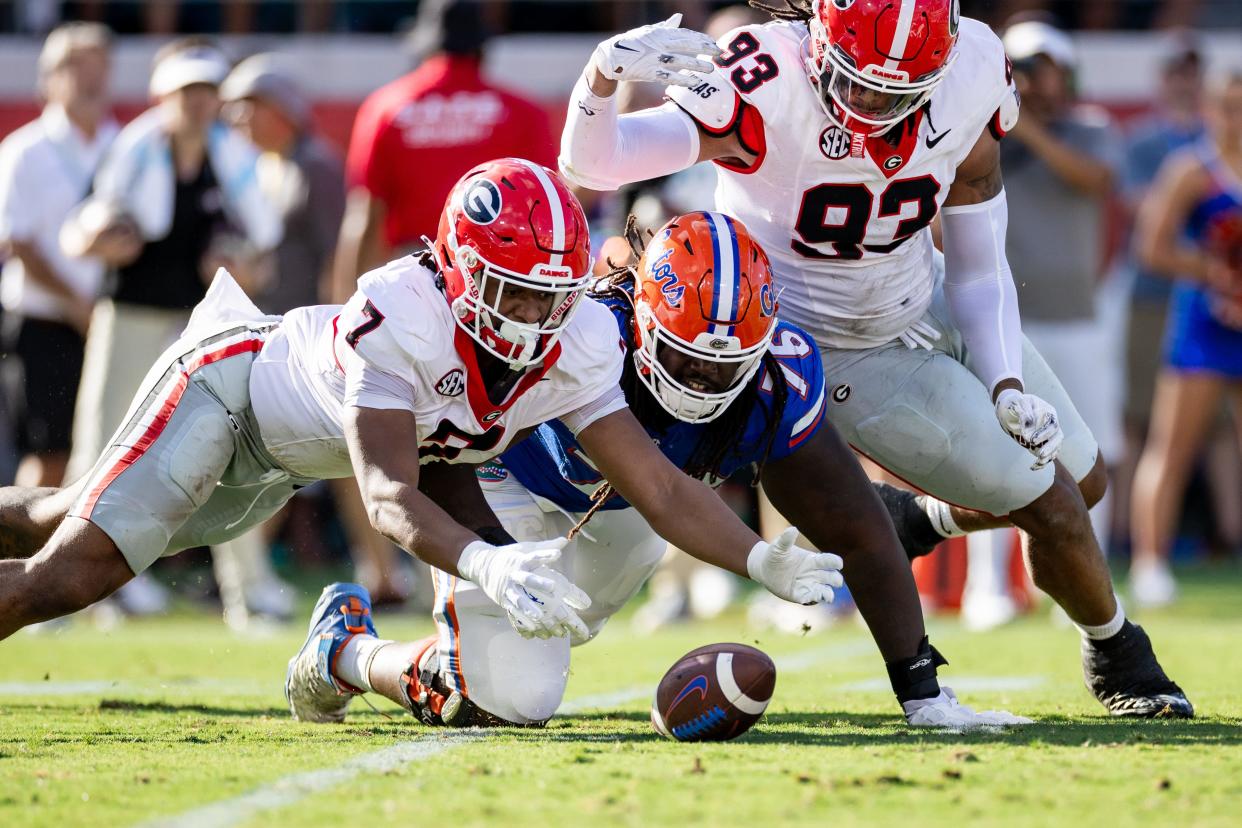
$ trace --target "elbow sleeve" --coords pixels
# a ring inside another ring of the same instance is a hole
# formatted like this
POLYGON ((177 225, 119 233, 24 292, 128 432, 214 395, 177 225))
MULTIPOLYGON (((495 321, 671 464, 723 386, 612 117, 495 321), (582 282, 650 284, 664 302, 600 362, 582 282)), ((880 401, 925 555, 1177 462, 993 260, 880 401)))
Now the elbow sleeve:
POLYGON ((1008 215, 1004 191, 984 203, 947 208, 942 211, 943 244, 945 259, 945 297, 968 351, 972 370, 991 392, 1002 379, 1013 378, 1022 381, 1022 335, 1016 288, 1005 252, 1005 243, 1008 215))
POLYGON ((603 99, 592 92, 585 77, 580 77, 572 93, 561 143, 559 166, 562 173, 569 181, 588 189, 610 191, 629 183, 661 177, 689 167, 697 161, 699 150, 698 130, 691 119, 671 104, 618 117, 616 95, 603 99))

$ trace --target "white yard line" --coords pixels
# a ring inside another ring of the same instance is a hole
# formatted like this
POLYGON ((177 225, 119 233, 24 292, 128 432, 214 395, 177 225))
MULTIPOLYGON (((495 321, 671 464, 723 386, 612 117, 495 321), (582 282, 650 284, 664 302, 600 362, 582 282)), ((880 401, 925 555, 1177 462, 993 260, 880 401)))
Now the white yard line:
POLYGON ((457 731, 438 731, 379 750, 356 756, 336 766, 286 776, 241 795, 220 801, 173 816, 158 818, 141 824, 141 828, 226 828, 250 819, 264 812, 293 805, 310 796, 343 784, 363 774, 384 773, 414 762, 424 761, 463 743, 480 739, 479 734, 457 731))
POLYGON ((186 679, 182 680, 152 680, 146 681, 112 680, 56 681, 0 682, 0 696, 31 697, 123 694, 130 695, 176 692, 197 692, 208 691, 215 695, 265 695, 271 692, 271 683, 240 679, 233 680, 186 679))
MULTIPOLYGON (((485 738, 480 732, 438 731, 384 749, 356 756, 336 766, 282 777, 244 794, 175 815, 142 823, 140 828, 227 828, 249 820, 265 812, 294 805, 309 796, 343 784, 365 773, 381 773, 404 765, 429 759, 464 743, 485 738)), ((874 648, 870 641, 814 648, 792 656, 776 659, 778 671, 800 672, 832 660, 860 655, 874 648)), ((653 689, 647 686, 635 686, 606 693, 588 695, 566 701, 557 712, 561 715, 572 715, 596 709, 606 709, 648 697, 653 689)), ((107 685, 114 691, 118 685, 107 685)), ((30 683, 42 686, 50 683, 30 683)))
MULTIPOLYGON (((1028 676, 989 676, 952 675, 940 677, 941 682, 959 692, 1018 692, 1038 689, 1047 683, 1045 677, 1036 675, 1028 676)), ((892 692, 887 679, 875 678, 839 685, 835 689, 844 692, 892 692)))

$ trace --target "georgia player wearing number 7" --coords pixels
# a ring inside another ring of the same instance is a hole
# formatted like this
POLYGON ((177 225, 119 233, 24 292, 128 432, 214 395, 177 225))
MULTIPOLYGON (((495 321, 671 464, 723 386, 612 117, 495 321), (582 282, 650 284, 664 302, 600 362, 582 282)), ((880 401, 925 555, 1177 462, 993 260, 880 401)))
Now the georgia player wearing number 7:
MULTIPOLYGON (((302 486, 318 479, 356 475, 375 529, 449 576, 473 580, 524 637, 560 637, 587 630, 577 612, 589 605, 588 597, 548 565, 558 558, 563 539, 512 540, 488 509, 470 511, 468 490, 478 491, 473 469, 546 420, 558 418, 575 430, 615 486, 667 537, 712 563, 754 577, 782 598, 808 604, 828 600, 841 581, 839 557, 761 541, 704 485, 685 476, 654 447, 629 411, 619 387, 623 353, 610 312, 584 295, 590 278, 590 245, 582 207, 554 172, 522 159, 500 159, 469 171, 449 195, 433 251, 397 260, 364 276, 348 304, 297 308, 282 318, 262 316, 225 272, 219 275, 181 340, 157 360, 108 451, 85 478, 66 490, 0 488, 0 548, 9 560, 0 561, 0 639, 29 624, 72 612, 109 594, 164 554, 231 539, 271 516, 302 486)), ((289 673, 307 693, 337 693, 329 673, 338 650, 314 627, 289 673)), ((342 622, 353 601, 329 590, 321 614, 342 622)))
POLYGON ((944 535, 1011 522, 1029 535, 1029 563, 1036 583, 1063 607, 1082 632, 1084 673, 1091 692, 1116 716, 1192 716, 1192 706, 1156 662, 1148 636, 1124 617, 1086 512, 1105 492, 1105 470, 1094 439, 1051 371, 1022 335, 1015 291, 1004 251, 1007 211, 999 164, 999 141, 1017 120, 1019 104, 1001 42, 984 23, 959 17, 958 0, 773 0, 771 24, 737 28, 717 44, 700 34, 677 28, 678 17, 611 38, 598 46, 570 101, 560 160, 563 175, 584 187, 607 190, 711 160, 717 164, 716 208, 742 220, 770 255, 785 318, 812 334, 824 355, 833 421, 854 447, 926 492, 926 516, 944 535), (667 83, 669 103, 619 118, 613 92, 625 80, 667 83), (940 215, 944 258, 933 249, 930 223, 940 215))

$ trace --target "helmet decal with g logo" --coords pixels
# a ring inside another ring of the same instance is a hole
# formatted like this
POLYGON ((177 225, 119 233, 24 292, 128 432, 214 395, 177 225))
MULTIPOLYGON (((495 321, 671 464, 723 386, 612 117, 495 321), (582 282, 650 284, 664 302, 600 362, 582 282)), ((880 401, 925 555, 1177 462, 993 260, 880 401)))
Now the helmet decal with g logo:
POLYGON ((760 301, 761 311, 764 316, 774 316, 776 309, 776 304, 774 292, 770 283, 765 283, 761 286, 760 293, 760 301))
POLYGON ((854 4, 855 0, 832 0, 833 6, 842 11, 847 10, 854 4))
POLYGON ((462 197, 462 209, 466 216, 476 224, 485 225, 492 223, 500 216, 502 208, 502 200, 500 191, 496 184, 485 178, 480 178, 471 185, 462 197))
POLYGON ((960 23, 960 4, 959 0, 952 0, 950 10, 949 30, 952 37, 957 35, 960 23))

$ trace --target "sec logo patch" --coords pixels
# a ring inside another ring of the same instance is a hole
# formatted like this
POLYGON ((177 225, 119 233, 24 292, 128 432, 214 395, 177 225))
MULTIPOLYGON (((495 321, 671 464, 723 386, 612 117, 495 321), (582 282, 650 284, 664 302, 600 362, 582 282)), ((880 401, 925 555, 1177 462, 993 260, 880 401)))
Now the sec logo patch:
POLYGON ((438 380, 435 386, 437 392, 444 396, 452 397, 459 396, 465 389, 464 372, 460 369, 453 369, 438 380))
POLYGON ((834 160, 846 157, 850 153, 851 136, 850 132, 834 125, 827 128, 821 133, 819 140, 819 149, 825 157, 834 160))

